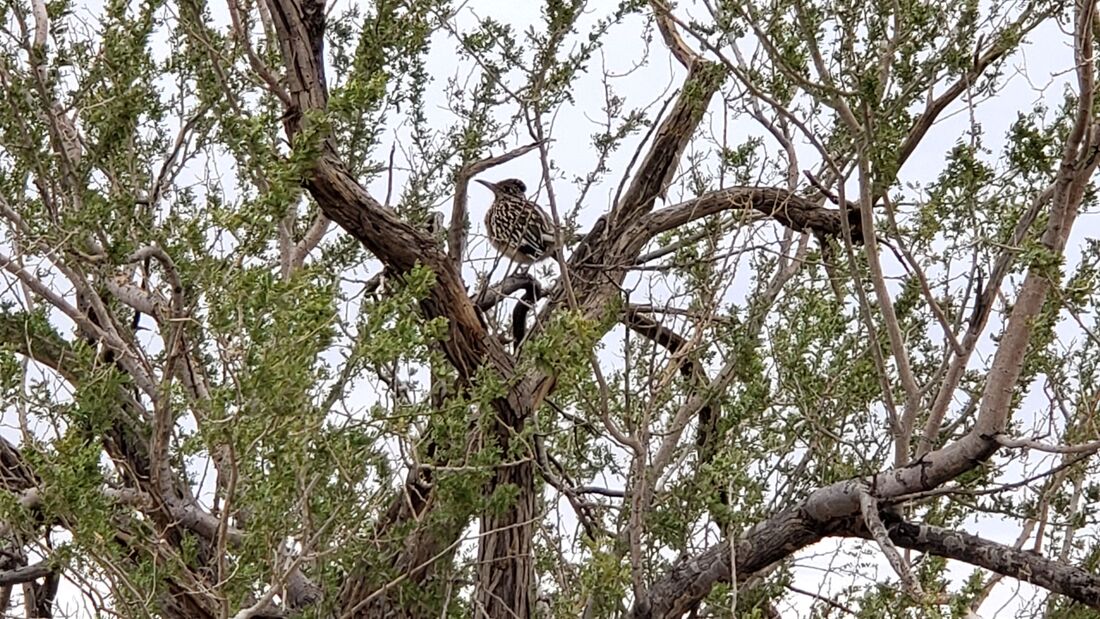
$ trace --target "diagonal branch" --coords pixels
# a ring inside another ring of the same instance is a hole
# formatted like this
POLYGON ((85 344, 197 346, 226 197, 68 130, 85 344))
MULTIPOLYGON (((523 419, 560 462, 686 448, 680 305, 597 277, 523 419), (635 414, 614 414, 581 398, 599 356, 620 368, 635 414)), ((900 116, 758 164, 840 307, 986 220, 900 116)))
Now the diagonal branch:
MULTIPOLYGON (((1044 558, 1040 554, 991 541, 966 533, 924 524, 898 523, 889 527, 890 538, 897 546, 956 560, 987 569, 995 573, 1031 583, 1067 597, 1095 609, 1100 609, 1100 576, 1082 568, 1060 561, 1044 558)), ((865 538, 866 531, 861 531, 856 534, 865 538)))
MULTIPOLYGON (((448 330, 439 347, 456 371, 460 386, 471 387, 481 371, 488 369, 510 386, 505 394, 493 399, 486 432, 505 454, 538 403, 522 385, 513 380, 514 362, 501 343, 488 333, 466 291, 458 263, 442 252, 433 238, 401 220, 393 211, 379 204, 355 178, 339 156, 327 128, 313 119, 325 109, 328 96, 325 84, 323 59, 324 3, 319 0, 266 0, 286 67, 287 87, 291 100, 284 116, 284 127, 295 149, 311 154, 312 169, 303 183, 324 214, 369 250, 398 278, 420 265, 432 271, 436 281, 419 305, 425 318, 445 318, 448 330)), ((482 532, 490 531, 479 543, 479 556, 489 553, 494 560, 481 563, 478 572, 478 597, 489 590, 501 609, 510 607, 522 617, 533 602, 534 569, 531 548, 535 493, 532 459, 519 466, 498 468, 487 486, 488 491, 511 483, 519 489, 513 506, 481 516, 482 532)), ((431 547, 446 546, 459 535, 473 513, 454 514, 444 535, 423 535, 407 541, 393 560, 393 566, 414 565, 431 547)), ((339 604, 345 609, 355 608, 374 596, 371 570, 359 565, 345 584, 339 604)), ((421 509, 397 510, 389 522, 395 526, 411 518, 424 519, 423 510, 439 505, 428 496, 420 505, 421 509)), ((425 569, 410 576, 419 583, 430 573, 425 569)), ((374 600, 385 606, 388 600, 374 600)))
POLYGON ((634 177, 633 181, 619 203, 615 205, 611 213, 611 230, 625 228, 646 212, 650 211, 658 197, 664 197, 684 151, 700 122, 712 96, 718 91, 727 76, 726 70, 720 65, 708 62, 697 61, 691 65, 679 97, 656 133, 651 147, 634 177))
MULTIPOLYGON (((623 318, 623 323, 631 329, 669 351, 674 357, 679 356, 679 370, 682 376, 693 382, 693 395, 700 394, 707 388, 709 381, 702 364, 696 359, 688 355, 686 350, 690 343, 681 335, 661 324, 634 306, 629 306, 623 318)), ((700 462, 707 463, 713 459, 715 446, 714 442, 719 420, 716 414, 711 399, 707 398, 702 400, 697 412, 697 427, 696 445, 700 452, 700 462)))
POLYGON ((687 45, 677 31, 668 6, 661 0, 650 0, 650 4, 653 9, 657 25, 667 48, 676 60, 684 67, 690 69, 694 63, 700 59, 699 55, 687 45))
POLYGON ((1034 11, 1034 3, 1030 3, 1014 21, 1003 28, 1001 36, 983 50, 977 50, 970 68, 938 96, 928 102, 923 112, 917 117, 899 148, 894 169, 899 170, 912 154, 945 109, 976 82, 990 67, 1016 48, 1016 41, 1028 34, 1041 24, 1045 22, 1050 13, 1045 11, 1037 15, 1034 11))
POLYGON ((313 113, 324 109, 327 97, 319 51, 323 46, 323 3, 316 0, 268 0, 287 71, 288 88, 293 102, 284 118, 286 129, 296 148, 317 148, 313 170, 305 184, 325 215, 359 241, 399 277, 421 263, 435 272, 437 280, 426 299, 421 302, 421 308, 427 318, 443 317, 448 320, 449 334, 441 346, 463 381, 469 382, 478 368, 487 362, 506 375, 511 371, 512 361, 500 345, 486 333, 466 293, 460 272, 428 235, 401 220, 396 213, 377 202, 349 171, 338 155, 331 137, 320 132, 322 128, 309 121, 313 113))
MULTIPOLYGON (((664 196, 678 166, 683 153, 699 125, 710 102, 725 80, 726 72, 720 65, 700 60, 692 63, 678 97, 654 134, 651 146, 622 196, 616 202, 609 213, 596 221, 592 228, 579 242, 570 258, 568 267, 576 304, 572 305, 587 318, 597 320, 602 318, 608 304, 619 292, 618 285, 625 276, 625 271, 608 269, 602 265, 634 264, 642 248, 650 237, 640 238, 636 225, 651 211, 658 197, 664 196)), ((549 301, 536 322, 535 330, 529 337, 537 337, 538 330, 548 323, 549 315, 565 304, 566 293, 560 281, 548 295, 549 301)), ((532 374, 526 380, 534 386, 534 399, 537 404, 554 386, 554 377, 542 374, 532 374)))
POLYGON ((866 527, 870 535, 878 545, 890 564, 901 580, 907 594, 915 600, 923 600, 925 596, 919 581, 914 575, 908 564, 898 551, 890 537, 887 529, 879 515, 879 505, 877 500, 867 488, 861 492, 860 499, 861 513, 866 527))

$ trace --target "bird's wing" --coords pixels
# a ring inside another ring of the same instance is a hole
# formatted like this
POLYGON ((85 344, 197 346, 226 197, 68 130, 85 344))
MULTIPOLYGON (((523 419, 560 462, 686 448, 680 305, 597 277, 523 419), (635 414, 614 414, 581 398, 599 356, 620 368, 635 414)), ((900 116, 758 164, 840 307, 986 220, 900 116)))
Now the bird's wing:
POLYGON ((554 228, 550 217, 534 203, 528 203, 527 220, 526 225, 522 227, 524 231, 523 238, 518 249, 525 254, 537 258, 549 252, 553 245, 555 239, 554 228))

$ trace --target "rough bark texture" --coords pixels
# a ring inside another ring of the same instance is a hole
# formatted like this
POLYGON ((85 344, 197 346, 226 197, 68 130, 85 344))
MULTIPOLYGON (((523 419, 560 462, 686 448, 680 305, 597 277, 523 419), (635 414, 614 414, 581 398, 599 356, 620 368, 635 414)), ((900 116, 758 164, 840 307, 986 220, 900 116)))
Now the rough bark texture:
MULTIPOLYGON (((911 464, 874 475, 866 479, 840 482, 815 491, 797 506, 758 524, 738 540, 736 564, 739 579, 765 566, 740 552, 747 545, 755 558, 764 550, 778 551, 778 558, 789 555, 858 516, 861 488, 870 487, 877 498, 891 499, 932 489, 978 466, 998 450, 995 438, 1006 426, 1035 321, 1051 288, 1047 267, 1037 263, 1028 269, 993 359, 974 425, 965 437, 941 449, 930 452, 911 464), (760 536, 761 527, 776 532, 772 537, 760 536)), ((1082 62, 1077 69, 1081 77, 1081 93, 1088 93, 1079 104, 1077 126, 1068 138, 1053 195, 1049 220, 1039 242, 1053 255, 1062 255, 1089 179, 1100 160, 1100 130, 1092 115, 1091 65, 1082 62)), ((730 579, 728 541, 704 551, 685 563, 689 566, 703 566, 708 569, 675 569, 662 577, 653 585, 648 599, 635 602, 635 616, 674 617, 698 603, 714 584, 730 579)), ((731 206, 728 196, 719 197, 716 191, 708 201, 705 197, 652 214, 649 219, 651 229, 661 230, 690 219, 693 212, 717 212, 731 206)), ((757 191, 742 188, 732 190, 744 207, 764 205, 774 214, 777 206, 786 205, 786 213, 809 212, 782 196, 774 190, 757 191)), ((1091 58, 1091 46, 1080 33, 1091 33, 1093 5, 1078 5, 1078 42, 1089 51, 1079 51, 1078 56, 1091 58)))
POLYGON ((532 462, 517 466, 499 467, 494 474, 490 488, 497 489, 513 485, 520 492, 515 501, 498 512, 483 513, 481 517, 477 572, 480 585, 475 600, 475 617, 499 618, 512 616, 523 617, 534 617, 535 591, 535 579, 532 546, 535 512, 534 471, 532 462))
MULTIPOLYGON (((638 233, 648 238, 699 218, 730 210, 755 210, 796 231, 813 233, 822 237, 842 238, 843 227, 841 210, 821 207, 819 201, 779 188, 748 186, 735 186, 707 193, 695 199, 656 211, 643 219, 638 233)), ((854 207, 845 210, 854 243, 863 243, 863 232, 860 211, 854 207)))
MULTIPOLYGON (((613 206, 610 213, 598 219, 588 234, 578 243, 568 262, 570 292, 565 289, 565 277, 547 294, 549 301, 541 313, 529 338, 537 337, 542 325, 549 324, 549 316, 564 307, 576 310, 586 319, 599 321, 607 318, 606 313, 620 292, 619 286, 626 275, 626 266, 634 263, 643 248, 657 232, 650 233, 640 224, 653 209, 658 197, 663 194, 684 150, 690 141, 710 102, 726 77, 724 71, 718 64, 697 60, 692 63, 679 96, 657 130, 650 149, 619 202, 613 206)), ((537 373, 526 377, 524 382, 531 385, 535 403, 539 403, 554 386, 554 376, 537 373)))
MULTIPOLYGON (((489 336, 466 295, 458 268, 425 237, 375 201, 347 172, 330 142, 320 135, 315 169, 305 185, 327 216, 358 240, 399 276, 419 262, 436 272, 437 282, 420 306, 426 317, 447 317, 450 331, 442 349, 462 380, 468 383, 482 366, 488 365, 506 379, 513 375, 513 361, 496 339, 489 336)), ((631 259, 629 252, 637 254, 644 242, 622 245, 614 232, 626 230, 648 211, 665 188, 709 101, 723 81, 724 73, 715 64, 695 62, 680 97, 656 135, 653 145, 622 201, 612 212, 613 229, 597 226, 581 244, 583 248, 571 262, 578 307, 589 317, 597 317, 617 291, 616 283, 625 273, 619 272, 609 279, 602 269, 584 265, 587 258, 631 259)), ((517 466, 502 467, 495 471, 488 492, 514 486, 520 499, 502 511, 482 514, 476 601, 476 612, 491 617, 529 616, 533 610, 531 544, 535 500, 533 463, 529 460, 517 466)), ((269 0, 288 73, 288 91, 296 109, 288 110, 286 122, 288 134, 301 140, 311 129, 302 123, 310 110, 322 109, 326 100, 319 47, 323 32, 320 3, 308 1, 269 0)), ((527 418, 553 387, 555 377, 537 373, 509 383, 515 385, 508 396, 494 403, 490 434, 506 455, 527 418)), ((407 545, 397 565, 420 565, 416 559, 429 559, 439 547, 452 541, 436 537, 423 544, 407 545)), ((356 608, 370 588, 360 581, 351 581, 345 588, 344 608, 356 608)), ((559 286, 546 312, 563 307, 567 293, 559 286)), ((423 513, 408 513, 410 517, 420 518, 423 513)))
MULTIPOLYGON (((926 525, 896 523, 889 527, 890 539, 900 547, 958 560, 1043 587, 1094 608, 1100 608, 1100 576, 1081 568, 1045 558, 1030 551, 1020 550, 968 534, 926 525)), ((827 524, 815 522, 794 508, 780 513, 746 532, 740 539, 735 553, 738 582, 743 582, 754 573, 827 536, 872 538, 860 519, 839 519, 827 524)), ((695 556, 681 560, 650 590, 648 610, 636 605, 630 616, 636 619, 663 617, 679 617, 690 610, 719 582, 729 582, 731 552, 727 541, 695 556)))
MULTIPOLYGON (((279 230, 281 274, 286 278, 323 236, 331 219, 383 262, 386 274, 400 279, 420 264, 433 272, 436 281, 419 307, 426 318, 446 318, 448 331, 439 346, 458 375, 460 392, 488 373, 510 387, 467 422, 469 446, 497 448, 502 461, 481 491, 518 497, 480 514, 444 505, 430 466, 412 470, 374 527, 379 549, 355 566, 321 610, 321 589, 302 572, 315 557, 301 539, 302 568, 288 565, 260 601, 241 593, 253 607, 236 616, 276 617, 333 612, 342 617, 438 617, 434 587, 451 587, 457 582, 433 576, 444 572, 472 519, 481 516, 471 615, 493 619, 535 616, 533 533, 537 521, 536 460, 550 483, 573 501, 572 481, 541 442, 537 458, 523 433, 533 414, 555 387, 557 376, 541 368, 518 374, 518 365, 479 314, 516 286, 526 286, 529 302, 542 295, 535 281, 506 280, 498 289, 471 299, 461 273, 466 237, 466 184, 478 172, 546 145, 545 140, 466 167, 458 175, 446 250, 440 228, 428 232, 409 225, 369 194, 342 159, 322 118, 328 104, 324 57, 326 3, 322 0, 263 0, 261 20, 240 21, 244 12, 258 8, 229 1, 235 31, 228 37, 206 37, 205 5, 185 0, 178 13, 213 65, 233 66, 224 94, 231 99, 242 48, 255 74, 285 106, 283 121, 297 160, 309 163, 301 183, 323 211, 300 243, 294 244, 291 223, 279 230), (271 72, 247 39, 260 33, 279 46, 285 70, 271 72)), ((1049 263, 1029 269, 999 341, 973 429, 966 437, 903 466, 823 487, 735 537, 684 559, 665 574, 650 574, 644 558, 645 512, 661 472, 681 449, 681 435, 692 419, 698 419, 697 456, 704 465, 718 453, 716 401, 735 377, 732 362, 709 382, 702 363, 688 354, 685 338, 637 311, 608 317, 641 250, 660 233, 731 210, 755 211, 793 230, 861 242, 873 239, 870 190, 860 196, 867 208, 824 209, 816 199, 769 187, 730 187, 657 210, 702 120, 733 67, 705 60, 687 46, 665 1, 650 1, 663 42, 688 73, 676 100, 656 128, 627 187, 575 249, 528 339, 538 337, 555 312, 569 311, 609 326, 617 319, 672 352, 693 390, 653 459, 636 458, 640 491, 631 492, 630 536, 635 617, 670 617, 694 610, 716 583, 743 580, 827 536, 865 537, 870 521, 878 541, 958 559, 1039 585, 1100 608, 1100 576, 966 534, 901 522, 884 531, 874 507, 934 488, 976 467, 999 447, 995 437, 1005 429, 1036 319, 1051 289, 1049 263)), ((127 282, 105 281, 115 256, 69 255, 69 243, 32 250, 73 284, 74 308, 48 285, 22 274, 20 243, 45 243, 5 201, 8 243, 20 256, 0 265, 27 286, 27 302, 38 296, 77 324, 75 347, 40 319, 0 310, 0 335, 17 353, 52 369, 79 391, 110 374, 105 423, 69 417, 64 438, 100 448, 115 469, 98 493, 123 507, 112 514, 111 550, 119 550, 119 572, 156 565, 156 591, 123 589, 125 578, 114 579, 116 598, 171 619, 229 617, 241 603, 222 570, 250 532, 246 509, 232 506, 233 492, 218 493, 217 510, 205 511, 195 499, 196 487, 171 451, 177 418, 175 387, 203 402, 203 339, 190 337, 189 323, 178 273, 169 274, 171 295, 143 295, 127 282), (153 316, 165 343, 163 367, 136 344, 140 315, 153 316), (136 311, 132 324, 114 312, 115 301, 136 311), (100 351, 93 369, 84 364, 85 345, 100 351)), ((77 506, 53 507, 57 497, 30 437, 21 450, 0 437, 0 485, 30 517, 24 528, 0 522, 0 613, 7 610, 13 586, 21 587, 28 617, 52 617, 64 555, 28 565, 25 548, 47 549, 55 525, 76 531, 77 506)), ((1076 0, 1075 26, 1078 108, 1055 179, 1042 246, 1060 256, 1100 154, 1100 124, 1094 122, 1093 1, 1076 0)), ((89 187, 80 181, 81 125, 54 101, 46 58, 50 14, 44 0, 31 3, 35 24, 28 66, 41 80, 39 96, 66 199, 49 186, 54 163, 43 162, 23 200, 42 203, 58 225, 64 207, 77 208, 89 187)), ((973 67, 925 109, 898 150, 896 164, 904 162, 943 110, 1015 45, 1007 39, 974 58, 973 67)), ((154 207, 166 189, 167 162, 141 206, 154 207)), ((522 353, 527 308, 521 305, 512 316, 517 350, 522 353)), ((593 520, 576 501, 572 504, 591 538, 599 542, 593 520)), ((156 247, 143 260, 158 259, 165 271, 175 271, 169 256, 156 247)), ((16 164, 13 187, 27 181, 28 168, 7 148, 16 164)), ((142 177, 106 173, 116 190, 142 177)), ((196 136, 182 131, 170 161, 196 136)), ((429 446, 424 463, 451 465, 429 446)), ((852 143, 873 139, 852 122, 852 143)), ((432 389, 433 404, 443 410, 448 394, 432 389)), ((221 453, 208 454, 222 484, 221 453)), ((985 303, 1000 293, 996 272, 985 303)), ((946 399, 956 390, 957 378, 942 387, 946 399)), ((984 328, 984 317, 971 324, 975 339, 984 328)), ((641 431, 638 446, 653 438, 641 431)), ((13 83, 6 63, 4 85, 13 83)), ((179 74, 189 82, 190 66, 179 74)))
MULTIPOLYGON (((636 603, 629 616, 634 619, 647 619, 661 617, 679 617, 696 607, 700 600, 708 594, 715 584, 729 581, 731 577, 731 554, 728 542, 723 542, 697 555, 683 559, 650 588, 648 599, 641 604, 636 603)), ((793 552, 818 541, 825 536, 825 532, 797 509, 788 509, 753 527, 742 535, 735 551, 738 580, 742 581, 751 575, 788 556, 793 552)))
POLYGON ((890 538, 898 546, 960 561, 1024 581, 1029 582, 1094 608, 1100 608, 1100 576, 1089 571, 1061 561, 1051 560, 1031 551, 1018 549, 965 533, 922 524, 900 523, 890 527, 890 538))
MULTIPOLYGON (((196 533, 196 561, 208 566, 212 559, 214 532, 208 527, 204 529, 192 515, 189 487, 185 480, 169 474, 155 478, 149 457, 147 436, 152 430, 142 422, 144 410, 126 387, 119 387, 119 412, 103 437, 88 436, 88 440, 101 440, 107 454, 117 462, 123 463, 128 487, 137 490, 145 499, 137 505, 156 529, 159 537, 173 548, 181 548, 191 532, 196 533)), ((20 342, 21 352, 49 367, 55 368, 78 390, 86 378, 72 361, 77 357, 75 351, 56 334, 29 334, 20 316, 8 314, 0 318, 0 333, 17 332, 22 336, 8 341, 20 342)), ((206 583, 197 582, 194 575, 187 573, 166 580, 167 591, 157 598, 158 610, 166 617, 197 618, 218 616, 217 601, 201 592, 206 583)), ((36 490, 40 483, 18 449, 5 440, 0 440, 0 480, 8 491, 29 491, 22 502, 32 510, 37 508, 39 500, 36 490)), ((60 574, 51 568, 39 582, 29 581, 22 586, 29 607, 39 617, 50 617, 60 574)), ((128 541, 141 538, 136 535, 119 535, 115 540, 128 556, 138 561, 144 558, 128 541)), ((88 433, 84 428, 74 428, 75 432, 88 433)), ((41 521, 43 526, 56 524, 41 521)))
MULTIPOLYGON (((837 528, 841 523, 857 516, 861 488, 870 487, 877 498, 894 498, 934 488, 966 472, 990 457, 999 448, 994 437, 1005 429, 1036 318, 1051 288, 1048 267, 1035 263, 1028 270, 993 359, 973 429, 962 439, 922 457, 915 463, 871 476, 866 486, 854 480, 831 485, 812 493, 794 510, 798 515, 792 526, 791 509, 769 519, 742 535, 738 543, 736 561, 739 578, 761 567, 742 555, 746 540, 754 551, 761 525, 777 531, 777 537, 770 540, 773 547, 784 547, 787 555, 816 540, 812 533, 821 534, 837 528)), ((1094 78, 1091 60, 1094 2, 1078 2, 1075 18, 1077 70, 1080 96, 1074 128, 1067 138, 1051 202, 1050 218, 1039 242, 1053 255, 1062 255, 1086 187, 1100 159, 1100 128, 1093 115, 1094 78)), ((724 542, 687 561, 688 565, 703 564, 709 569, 674 570, 657 581, 648 599, 636 602, 635 611, 645 609, 643 616, 676 616, 698 602, 715 583, 730 579, 728 546, 724 542), (676 601, 669 605, 666 596, 676 601)), ((651 215, 651 225, 660 230, 688 218, 687 209, 721 210, 726 200, 711 200, 701 205, 694 202, 651 215)), ((974 561, 991 561, 990 551, 973 554, 974 561)), ((954 549, 963 546, 958 539, 948 536, 954 549)), ((780 203, 773 197, 764 201, 774 205, 780 203)), ((1074 590, 1091 595, 1089 588, 1074 590)), ((1017 565, 1002 564, 1005 568, 1017 569, 1017 565)), ((757 200, 747 200, 757 209, 757 200)))

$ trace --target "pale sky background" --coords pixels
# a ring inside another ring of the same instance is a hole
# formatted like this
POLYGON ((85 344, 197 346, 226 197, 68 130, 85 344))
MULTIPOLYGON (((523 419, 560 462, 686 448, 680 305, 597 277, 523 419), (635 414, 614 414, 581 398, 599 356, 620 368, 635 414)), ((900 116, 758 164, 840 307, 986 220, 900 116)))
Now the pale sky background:
MULTIPOLYGON (((589 135, 598 132, 604 92, 600 73, 623 74, 612 81, 615 93, 624 98, 626 109, 657 104, 670 96, 682 81, 684 72, 667 53, 654 31, 647 64, 635 67, 647 44, 638 36, 644 19, 634 15, 618 26, 574 88, 575 105, 566 105, 553 119, 551 157, 566 179, 585 175, 594 165, 596 156, 590 146, 589 135)), ((1050 22, 1029 37, 1029 42, 1006 66, 1007 81, 996 99, 981 104, 978 119, 983 128, 983 142, 993 153, 987 160, 998 158, 1008 128, 1019 112, 1028 113, 1041 101, 1053 108, 1060 102, 1073 62, 1068 36, 1050 22)), ((850 558, 834 554, 838 546, 866 551, 860 560, 878 562, 877 573, 864 567, 860 574, 880 583, 897 579, 872 545, 848 540, 842 544, 828 540, 801 551, 795 570, 797 586, 826 595, 856 583, 848 571, 838 571, 830 578, 822 571, 848 563, 850 558)), ((945 155, 968 130, 970 119, 962 99, 946 111, 899 174, 902 184, 933 181, 943 168, 945 155)), ((469 0, 457 18, 460 29, 472 27, 476 15, 488 16, 513 25, 521 32, 540 20, 540 3, 499 0, 469 0)), ((446 78, 456 75, 454 39, 439 39, 429 57, 429 72, 437 79, 427 92, 435 105, 429 118, 443 125, 455 120, 445 106, 446 78)), ((725 128, 722 101, 717 97, 704 124, 714 136, 726 129, 734 146, 753 136, 764 138, 763 152, 775 157, 779 146, 754 120, 731 119, 725 128)), ((546 205, 546 191, 535 193, 542 170, 535 152, 483 174, 490 181, 514 176, 526 180, 531 197, 546 205)), ((1010 609, 1035 593, 1031 587, 1006 578, 982 610, 986 619, 1013 614, 1010 609)), ((482 220, 491 195, 481 185, 470 186, 471 253, 476 257, 489 255, 482 220)), ((621 177, 613 173, 589 193, 578 219, 584 230, 606 209, 621 177)), ((988 518, 970 524, 966 530, 1010 545, 1018 534, 1017 524, 988 518)), ((1078 221, 1067 252, 1067 272, 1075 266, 1082 239, 1098 235, 1095 215, 1085 215, 1078 221)), ((630 137, 609 160, 608 167, 617 173, 624 169, 642 135, 630 137)), ((553 185, 560 211, 566 210, 576 201, 578 188, 563 179, 553 185)), ((618 2, 609 0, 589 2, 599 8, 585 15, 578 29, 582 34, 618 2)), ((740 303, 745 299, 749 266, 740 266, 738 279, 725 300, 740 303)), ((61 607, 81 617, 85 605, 69 582, 61 607)), ((794 594, 784 616, 803 617, 812 600, 794 594)), ((385 153, 395 139, 404 139, 409 128, 394 126, 384 134, 378 152, 385 153)), ((754 223, 760 239, 778 239, 783 231, 777 223, 754 223)), ((812 169, 818 158, 803 144, 799 169, 812 169)), ((364 382, 354 395, 365 409, 375 397, 364 382)), ((18 441, 9 411, 4 413, 3 433, 9 440, 18 441)), ((885 250, 881 257, 889 274, 902 273, 891 253, 885 250)), ((384 175, 367 185, 375 196, 385 195, 384 175)), ((224 4, 214 1, 210 6, 217 18, 225 21, 224 4)), ((973 366, 984 364, 991 349, 988 345, 972 361, 973 366)), ((956 564, 952 573, 964 579, 973 568, 956 564)), ((94 0, 86 3, 87 14, 96 15, 101 5, 94 0)), ((619 366, 614 355, 604 354, 605 369, 619 366)), ((465 280, 473 287, 477 275, 468 263, 465 280)), ((1078 327, 1063 324, 1065 337, 1074 337, 1078 327)), ((679 202, 679 186, 674 185, 668 203, 679 202)), ((1050 459, 1032 456, 1029 464, 1038 467, 1050 459)), ((340 0, 330 15, 337 16, 348 0, 340 0)), ((519 135, 513 146, 529 143, 528 135, 519 135)), ((685 16, 689 2, 683 2, 676 15, 685 16)), ((622 480, 609 480, 607 486, 622 488, 622 480)), ((515 112, 509 103, 501 112, 502 117, 515 112)), ((68 321, 59 321, 65 333, 72 332, 68 321)), ((1021 416, 1036 408, 1024 403, 1021 416)), ((439 209, 449 217, 449 202, 439 209)), ((400 172, 394 175, 398 188, 403 177, 400 172)), ((1022 469, 1008 473, 1026 475, 1022 469)), ((998 328, 995 322, 986 331, 998 328)))

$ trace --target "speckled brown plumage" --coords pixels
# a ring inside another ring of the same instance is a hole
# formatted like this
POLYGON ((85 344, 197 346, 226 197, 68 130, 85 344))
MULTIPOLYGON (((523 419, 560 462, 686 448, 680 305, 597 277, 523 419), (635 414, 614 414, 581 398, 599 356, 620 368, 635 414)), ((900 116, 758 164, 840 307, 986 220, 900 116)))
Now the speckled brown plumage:
POLYGON ((494 248, 515 262, 526 265, 542 260, 554 250, 555 236, 554 227, 550 218, 540 207, 526 198, 526 185, 518 179, 508 179, 495 183, 481 180, 477 181, 494 192, 494 200, 485 217, 486 230, 490 241, 494 248))

